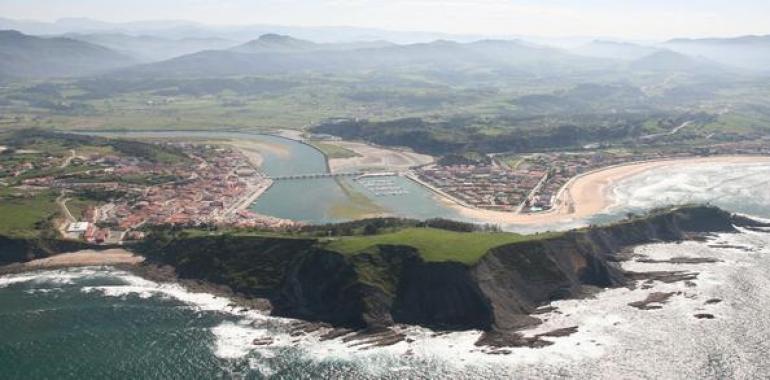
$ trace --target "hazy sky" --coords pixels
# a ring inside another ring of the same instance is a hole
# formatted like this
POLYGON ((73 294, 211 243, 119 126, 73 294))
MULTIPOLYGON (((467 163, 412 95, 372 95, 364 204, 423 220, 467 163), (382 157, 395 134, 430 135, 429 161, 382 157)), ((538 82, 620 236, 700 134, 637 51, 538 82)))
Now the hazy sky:
POLYGON ((565 36, 607 36, 645 38, 664 38, 676 36, 720 36, 750 34, 770 34, 770 0, 0 0, 0 17, 50 21, 64 17, 86 17, 109 21, 126 21, 167 19, 196 21, 209 24, 269 24, 315 26, 323 25, 372 27, 399 30, 418 30, 470 34, 565 36))

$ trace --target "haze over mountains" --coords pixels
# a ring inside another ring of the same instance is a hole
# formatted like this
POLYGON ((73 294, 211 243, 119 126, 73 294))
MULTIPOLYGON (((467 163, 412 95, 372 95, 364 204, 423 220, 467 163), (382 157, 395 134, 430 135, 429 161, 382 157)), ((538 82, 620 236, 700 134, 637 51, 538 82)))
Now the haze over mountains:
POLYGON ((210 26, 194 22, 174 20, 162 21, 145 21, 118 23, 103 22, 86 18, 65 18, 52 22, 43 22, 23 20, 16 20, 0 17, 0 29, 11 29, 34 35, 60 35, 69 33, 88 34, 123 34, 135 36, 148 35, 169 39, 200 38, 208 38, 215 37, 243 43, 264 34, 290 35, 296 38, 312 40, 318 42, 345 42, 385 40, 401 44, 432 41, 439 39, 452 39, 460 41, 472 41, 490 36, 470 35, 460 35, 432 32, 396 31, 371 28, 338 26, 316 27, 307 27, 275 25, 210 26))
POLYGON ((185 38, 167 38, 148 35, 132 35, 116 33, 91 33, 85 34, 72 33, 63 35, 69 38, 103 46, 132 57, 142 62, 160 61, 205 50, 225 49, 237 45, 237 42, 217 37, 185 38))
POLYGON ((702 39, 674 39, 662 44, 667 48, 685 54, 704 57, 717 62, 727 65, 762 72, 770 72, 770 35, 765 36, 749 36, 721 39, 716 38, 702 39))
MULTIPOLYGON (((87 20, 64 19, 53 23, 43 23, 0 19, 0 28, 10 27, 47 34, 43 36, 33 36, 10 30, 2 32, 3 50, 0 54, 0 75, 4 77, 62 77, 114 73, 118 76, 209 77, 280 74, 314 71, 325 73, 356 71, 417 69, 449 72, 463 70, 480 75, 554 75, 586 73, 597 70, 620 73, 627 70, 711 75, 740 70, 754 73, 770 73, 770 36, 693 40, 679 39, 647 45, 598 39, 571 49, 546 46, 519 39, 474 39, 467 36, 447 36, 453 39, 432 39, 428 42, 396 43, 407 34, 356 28, 303 28, 256 26, 246 27, 210 27, 188 22, 143 22, 116 24, 87 20), (299 35, 310 33, 317 38, 309 40, 281 33, 288 30, 299 35), (394 40, 358 38, 367 35, 374 37, 394 37, 394 40), (267 32, 244 39, 246 33, 267 32)), ((411 37, 438 37, 443 35, 418 34, 411 37)))
POLYGON ((63 37, 43 38, 25 35, 16 31, 0 31, 0 77, 45 77, 78 76, 103 72, 120 67, 124 67, 135 63, 134 59, 102 46, 63 37))
POLYGON ((139 66, 122 71, 126 74, 165 76, 197 76, 259 75, 307 71, 336 72, 371 70, 423 69, 440 70, 454 70, 474 67, 514 69, 529 73, 551 71, 572 67, 580 67, 603 64, 594 59, 576 56, 557 49, 530 45, 517 41, 485 40, 467 43, 442 40, 426 43, 399 45, 383 42, 373 42, 330 44, 318 44, 285 36, 265 35, 256 40, 230 50, 205 51, 151 64, 139 66))

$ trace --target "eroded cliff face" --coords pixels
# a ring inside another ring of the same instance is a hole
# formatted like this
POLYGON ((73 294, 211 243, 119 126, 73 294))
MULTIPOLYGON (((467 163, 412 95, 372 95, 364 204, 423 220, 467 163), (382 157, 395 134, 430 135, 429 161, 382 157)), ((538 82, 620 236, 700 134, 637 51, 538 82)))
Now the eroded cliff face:
POLYGON ((558 237, 511 244, 492 249, 470 270, 493 311, 493 328, 507 330, 520 328, 539 322, 530 316, 538 306, 553 300, 577 296, 583 286, 588 285, 604 288, 622 286, 628 281, 617 262, 617 255, 625 248, 646 243, 679 241, 705 233, 734 232, 732 215, 714 207, 690 207, 606 226, 568 232, 558 237))
POLYGON ((75 241, 69 241, 52 239, 32 238, 25 238, 9 237, 0 235, 0 265, 4 265, 19 262, 24 262, 36 259, 50 256, 55 254, 79 250, 87 248, 87 244, 75 241))
POLYGON ((458 263, 449 262, 439 263, 428 263, 420 262, 415 265, 406 267, 399 281, 399 290, 394 301, 392 312, 394 321, 399 323, 425 325, 449 329, 487 329, 491 327, 492 321, 491 309, 488 301, 466 266, 458 263))
POLYGON ((734 231, 731 214, 712 207, 689 207, 606 226, 568 232, 557 236, 495 247, 473 266, 452 262, 425 262, 413 247, 393 245, 376 246, 350 257, 323 249, 315 240, 254 237, 205 237, 171 242, 166 246, 148 251, 150 256, 177 267, 181 275, 228 285, 240 293, 270 299, 274 315, 328 322, 337 325, 357 328, 390 326, 395 323, 413 324, 450 329, 512 330, 539 322, 531 314, 539 306, 552 300, 577 296, 585 285, 604 288, 624 285, 628 280, 617 263, 617 254, 629 246, 660 241, 675 241, 691 238, 696 234, 734 231))
POLYGON ((359 282, 353 266, 341 254, 320 250, 312 250, 296 257, 289 266, 287 273, 276 290, 276 295, 272 298, 273 314, 303 319, 323 321, 338 325, 362 328, 368 325, 364 318, 365 309, 364 304, 367 287, 359 282))

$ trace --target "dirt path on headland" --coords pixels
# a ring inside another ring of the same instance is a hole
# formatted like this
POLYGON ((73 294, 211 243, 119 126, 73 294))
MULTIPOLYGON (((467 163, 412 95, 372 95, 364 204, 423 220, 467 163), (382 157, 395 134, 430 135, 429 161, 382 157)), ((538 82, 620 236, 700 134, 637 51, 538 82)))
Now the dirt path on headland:
POLYGON ((553 209, 546 212, 534 214, 519 214, 471 208, 446 200, 450 206, 466 217, 489 223, 514 224, 548 224, 566 222, 590 216, 602 212, 614 205, 614 200, 609 191, 613 186, 624 179, 652 170, 665 167, 711 163, 747 163, 770 162, 770 156, 725 156, 721 157, 701 157, 629 163, 600 169, 577 176, 568 182, 558 195, 553 209))

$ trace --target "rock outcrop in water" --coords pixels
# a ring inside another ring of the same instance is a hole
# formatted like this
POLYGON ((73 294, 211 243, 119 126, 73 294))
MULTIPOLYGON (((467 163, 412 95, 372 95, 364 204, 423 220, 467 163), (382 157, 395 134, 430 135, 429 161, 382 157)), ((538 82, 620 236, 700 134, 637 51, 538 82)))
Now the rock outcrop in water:
POLYGON ((273 315, 327 322, 335 325, 357 328, 379 328, 399 323, 421 325, 446 329, 479 329, 491 331, 511 331, 539 322, 532 315, 539 306, 552 300, 578 296, 587 285, 601 288, 623 286, 631 279, 617 264, 619 253, 629 247, 645 243, 681 241, 707 233, 736 231, 732 223, 751 223, 714 207, 694 206, 663 211, 606 226, 576 230, 550 237, 499 246, 489 251, 473 266, 455 262, 426 262, 412 246, 380 245, 354 255, 345 255, 325 249, 316 240, 249 236, 204 236, 173 239, 169 241, 149 240, 141 249, 150 259, 175 267, 181 278, 193 278, 230 286, 236 293, 249 297, 262 297, 271 300, 273 315))

